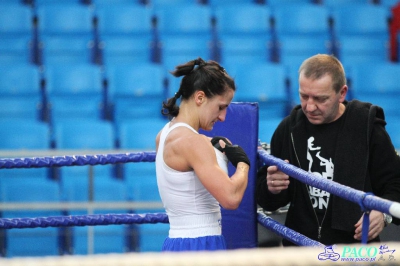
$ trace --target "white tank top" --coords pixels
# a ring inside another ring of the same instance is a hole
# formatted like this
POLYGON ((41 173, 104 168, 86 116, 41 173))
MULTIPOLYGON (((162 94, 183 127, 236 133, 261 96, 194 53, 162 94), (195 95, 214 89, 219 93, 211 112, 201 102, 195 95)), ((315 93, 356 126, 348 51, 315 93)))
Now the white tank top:
MULTIPOLYGON (((165 139, 171 131, 178 127, 183 126, 198 134, 199 133, 187 124, 183 123, 178 123, 170 127, 170 123, 167 123, 163 129, 160 136, 159 145, 156 157, 156 169, 158 189, 165 209, 169 219, 170 226, 169 237, 174 238, 180 237, 189 238, 221 234, 221 213, 219 204, 217 201, 202 184, 194 171, 182 172, 174 170, 165 164, 163 157, 165 139)), ((228 173, 227 165, 228 161, 225 155, 215 148, 218 163, 223 170, 228 173)))

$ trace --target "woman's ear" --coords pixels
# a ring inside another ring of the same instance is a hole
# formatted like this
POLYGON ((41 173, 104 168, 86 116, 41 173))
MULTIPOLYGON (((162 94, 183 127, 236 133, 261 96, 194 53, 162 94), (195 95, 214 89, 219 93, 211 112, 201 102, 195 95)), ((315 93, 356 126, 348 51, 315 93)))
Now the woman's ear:
POLYGON ((205 101, 206 97, 205 93, 202 91, 196 91, 195 94, 195 100, 197 104, 201 104, 205 101))

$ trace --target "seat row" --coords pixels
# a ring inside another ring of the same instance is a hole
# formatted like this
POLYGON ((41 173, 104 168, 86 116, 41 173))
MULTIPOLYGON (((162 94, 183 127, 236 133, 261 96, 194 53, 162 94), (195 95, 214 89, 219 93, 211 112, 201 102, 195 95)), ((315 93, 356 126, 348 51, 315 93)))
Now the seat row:
MULTIPOLYGON (((153 63, 141 63, 143 64, 115 65, 104 68, 90 64, 69 64, 49 66, 43 69, 34 65, 18 64, 3 65, 0 69, 0 101, 3 107, 0 112, 0 118, 20 118, 38 120, 43 120, 52 124, 58 121, 71 119, 88 118, 99 120, 103 119, 118 122, 131 119, 161 118, 162 102, 173 95, 179 88, 181 78, 173 77, 162 65, 153 63)), ((233 101, 251 101, 258 102, 260 106, 260 117, 284 117, 295 103, 299 103, 298 92, 298 68, 290 68, 280 63, 266 62, 262 63, 222 65, 235 80, 237 88, 233 101)), ((396 81, 400 68, 400 64, 387 62, 383 63, 344 64, 350 88, 350 99, 354 98, 375 102, 385 108, 386 112, 391 114, 400 115, 395 102, 400 91, 399 85, 396 81)))
MULTIPOLYGON (((325 5, 330 7, 349 3, 370 3, 382 5, 390 7, 398 3, 397 0, 232 0, 228 2, 224 0, 74 0, 75 4, 76 3, 91 5, 108 5, 136 3, 145 5, 158 6, 174 4, 194 4, 192 3, 208 5, 214 7, 219 5, 242 4, 255 3, 263 5, 275 6, 283 4, 294 3, 312 3, 325 5)), ((59 4, 71 3, 71 0, 6 0, 9 2, 21 4, 27 4, 35 6, 46 4, 61 3, 59 4)))
MULTIPOLYGON (((104 119, 118 122, 122 120, 144 118, 161 118, 162 101, 173 95, 179 88, 181 78, 176 78, 171 75, 160 64, 142 63, 143 64, 116 65, 103 69, 98 66, 89 64, 69 64, 49 66, 43 70, 37 66, 24 64, 4 65, 0 68, 0 101, 4 108, 0 112, 0 117, 7 118, 20 118, 38 120, 43 120, 52 124, 58 121, 78 118, 104 119)), ((282 64, 266 63, 226 66, 227 71, 235 78, 238 87, 235 101, 257 101, 265 103, 265 111, 272 111, 269 115, 283 117, 286 113, 285 109, 290 102, 288 99, 285 68, 282 64)))
MULTIPOLYGON (((98 202, 155 202, 161 206, 155 175, 155 163, 128 163, 121 165, 75 166, 71 167, 16 169, 0 169, 0 202, 5 203, 29 203, 36 202, 59 203, 74 203, 79 202, 83 205, 91 201, 98 202)), ((27 229, 22 232, 17 230, 9 230, 0 235, 0 244, 3 256, 33 256, 56 255, 60 253, 79 254, 96 253, 104 253, 134 251, 160 251, 162 243, 168 232, 168 225, 161 224, 150 228, 146 226, 100 226, 93 229, 86 227, 75 227, 71 229, 27 229), (94 239, 90 237, 90 230, 94 230, 94 239), (44 243, 39 246, 34 243, 44 243)), ((101 154, 107 153, 111 154, 129 150, 131 152, 155 149, 155 136, 165 122, 164 120, 157 121, 153 119, 122 124, 119 130, 121 149, 114 150, 115 133, 112 123, 104 121, 74 121, 59 123, 54 127, 56 150, 75 151, 72 155, 99 154, 95 152, 101 150, 101 154)), ((50 144, 51 140, 49 125, 41 122, 8 120, 4 120, 0 122, 1 156, 31 158, 32 156, 23 156, 23 152, 43 150, 51 154, 50 144)), ((24 210, 2 211, 0 215, 4 218, 37 217, 109 213, 135 213, 160 212, 164 210, 150 207, 146 209, 111 209, 102 208, 90 211, 86 207, 52 211, 46 210, 28 211, 24 210)))
MULTIPOLYGON (((0 16, 4 28, 0 32, 4 46, 19 55, 20 60, 25 61, 29 58, 37 64, 48 64, 56 62, 89 62, 107 65, 114 62, 139 62, 148 61, 161 63, 169 68, 190 57, 197 56, 218 60, 223 63, 242 60, 275 61, 297 64, 300 59, 316 53, 334 53, 340 58, 354 57, 358 60, 388 60, 388 25, 391 13, 387 7, 365 3, 339 5, 332 8, 303 1, 293 4, 273 7, 252 3, 237 5, 218 5, 213 8, 208 5, 188 4, 161 6, 157 8, 150 5, 130 4, 89 6, 76 4, 43 5, 33 9, 18 5, 5 5, 2 10, 6 15, 0 16), (6 16, 12 12, 16 16, 6 16), (18 17, 16 21, 11 20, 18 17)), ((9 51, 0 56, 4 60, 11 60, 12 53, 9 51)))
MULTIPOLYGON (((161 207, 157 210, 151 207, 155 203, 161 206, 156 183, 154 164, 142 163, 146 169, 142 168, 138 163, 139 171, 131 173, 126 180, 108 179, 103 176, 94 174, 93 188, 89 187, 88 171, 87 167, 70 167, 70 171, 63 171, 65 167, 61 168, 63 172, 62 181, 59 182, 45 178, 44 169, 2 169, 0 173, 1 194, 0 201, 4 204, 30 204, 34 203, 41 204, 64 204, 65 209, 32 209, 28 206, 26 210, 4 210, 0 212, 2 218, 52 217, 57 216, 103 214, 154 213, 164 211, 161 207), (87 203, 94 202, 98 204, 123 203, 142 203, 144 207, 147 200, 151 202, 147 209, 136 209, 130 208, 110 209, 105 206, 92 210, 87 203), (84 171, 86 175, 75 175, 84 171), (145 173, 152 172, 151 176, 145 173), (84 168, 77 171, 76 168, 84 168), (89 195, 94 195, 91 199, 89 195)), ((161 251, 162 243, 168 234, 169 224, 158 224, 151 227, 147 225, 125 225, 48 228, 22 229, 7 230, 0 235, 0 248, 2 256, 12 257, 29 256, 46 256, 63 254, 120 253, 137 251, 144 252, 154 252, 161 251)), ((105 171, 94 166, 94 173, 105 171)), ((98 166, 103 168, 108 166, 98 166)))

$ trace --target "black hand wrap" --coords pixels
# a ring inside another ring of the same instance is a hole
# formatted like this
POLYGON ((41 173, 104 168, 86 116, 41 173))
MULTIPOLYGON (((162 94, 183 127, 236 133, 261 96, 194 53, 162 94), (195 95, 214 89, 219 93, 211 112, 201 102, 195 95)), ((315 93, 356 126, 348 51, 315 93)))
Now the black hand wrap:
POLYGON ((250 162, 245 152, 240 146, 236 145, 229 145, 229 144, 225 146, 224 151, 229 161, 236 167, 239 162, 243 162, 249 165, 250 167, 250 162))
POLYGON ((211 141, 212 145, 217 149, 222 152, 224 152, 223 148, 220 145, 219 140, 223 140, 225 143, 225 144, 229 145, 230 144, 228 140, 224 137, 220 136, 216 136, 211 139, 211 141))

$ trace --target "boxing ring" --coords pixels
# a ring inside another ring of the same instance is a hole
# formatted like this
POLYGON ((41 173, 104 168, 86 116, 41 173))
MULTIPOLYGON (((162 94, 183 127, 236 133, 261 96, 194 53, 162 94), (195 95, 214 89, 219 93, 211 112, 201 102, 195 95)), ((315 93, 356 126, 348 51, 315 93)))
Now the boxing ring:
MULTIPOLYGON (((206 256, 200 254, 204 252, 187 252, 183 254, 153 253, 118 254, 82 256, 60 256, 49 258, 0 258, 0 265, 129 265, 199 265, 265 265, 266 260, 270 262, 274 261, 274 265, 318 265, 321 261, 316 256, 327 248, 324 245, 308 238, 275 221, 257 208, 255 197, 255 192, 257 165, 264 163, 277 165, 285 173, 307 184, 324 190, 360 205, 367 217, 370 210, 378 210, 400 218, 400 203, 389 201, 370 194, 347 187, 334 182, 325 180, 306 172, 270 155, 260 147, 258 132, 258 103, 232 103, 228 109, 225 123, 217 123, 211 132, 201 132, 211 137, 219 135, 225 136, 245 150, 251 162, 248 185, 242 202, 237 210, 228 210, 222 209, 222 231, 227 243, 228 251, 212 252, 206 256), (260 224, 277 235, 303 247, 299 248, 272 248, 264 249, 258 248, 257 227, 260 224), (285 252, 290 251, 301 256, 301 261, 296 256, 291 262, 285 252)), ((58 216, 23 218, 0 218, 0 229, 9 230, 17 230, 25 228, 34 228, 84 226, 168 223, 168 216, 164 213, 125 213, 123 214, 101 214, 58 216)), ((0 169, 23 168, 62 167, 127 163, 153 163, 155 159, 155 151, 121 154, 85 155, 43 157, 8 159, 0 159, 0 169)), ((361 245, 368 246, 366 242, 367 232, 363 231, 361 245)), ((230 176, 236 170, 230 164, 228 170, 230 176)), ((391 248, 395 247, 400 250, 399 243, 390 243, 391 248)), ((368 219, 364 219, 363 227, 368 229, 368 219)), ((389 259, 379 263, 390 264, 389 259)), ((360 248, 357 244, 353 248, 360 248)), ((400 253, 396 262, 400 260, 400 253)))

